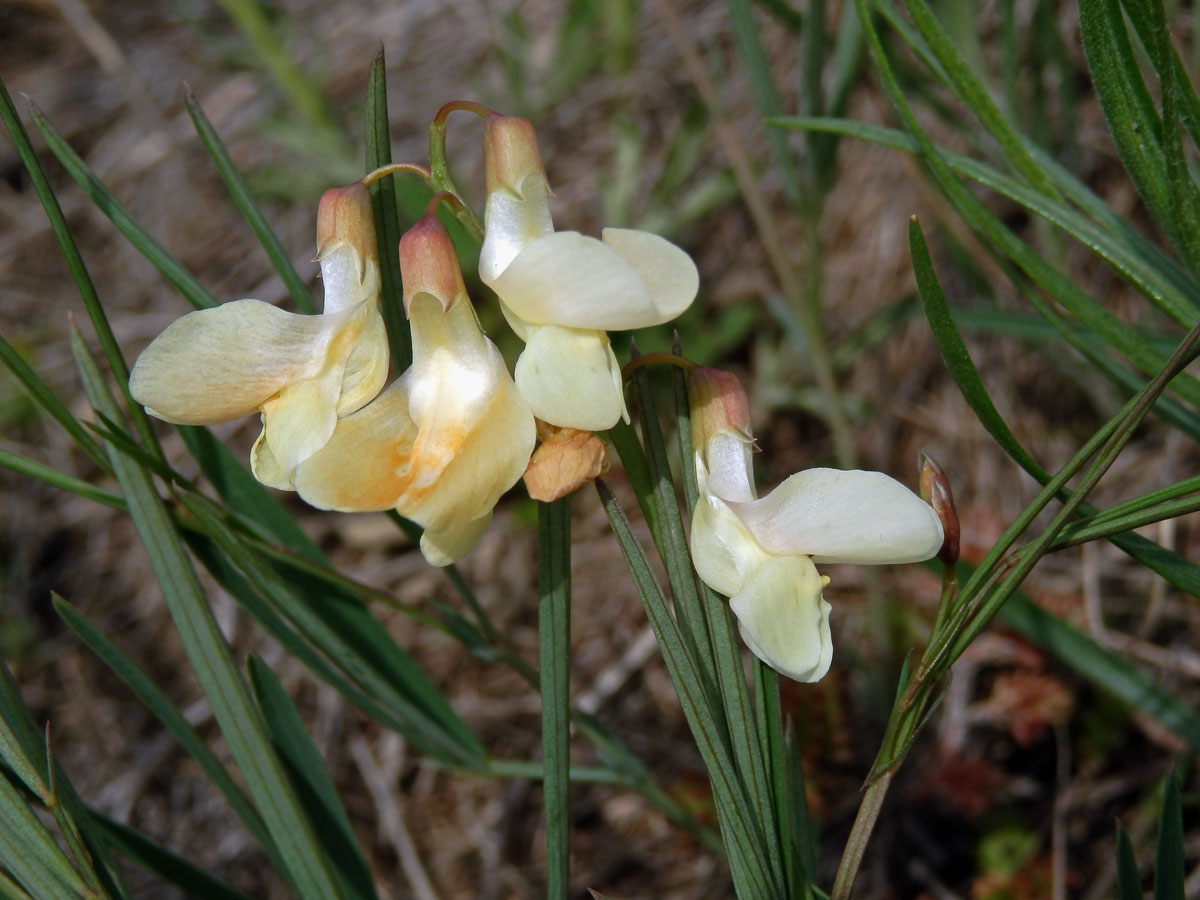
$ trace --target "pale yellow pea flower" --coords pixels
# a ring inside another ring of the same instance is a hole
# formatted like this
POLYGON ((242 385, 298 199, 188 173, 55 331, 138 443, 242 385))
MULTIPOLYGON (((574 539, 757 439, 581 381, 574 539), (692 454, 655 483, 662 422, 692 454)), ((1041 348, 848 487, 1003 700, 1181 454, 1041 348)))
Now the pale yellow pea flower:
POLYGON ((623 418, 628 421, 620 370, 605 331, 635 329, 670 321, 687 309, 696 296, 699 280, 695 265, 684 251, 653 233, 606 227, 600 240, 571 231, 555 232, 549 206, 550 193, 533 128, 526 119, 490 114, 485 124, 485 163, 488 192, 484 216, 485 234, 479 265, 480 278, 497 293, 508 322, 527 344, 514 369, 516 385, 538 418, 554 425, 592 431, 610 428, 623 418))
POLYGON ((294 482, 301 497, 314 506, 342 511, 396 510, 425 528, 420 550, 433 565, 447 565, 464 555, 480 537, 500 496, 521 478, 536 442, 534 418, 509 375, 498 349, 480 332, 447 231, 430 213, 401 238, 400 254, 405 306, 412 327, 413 365, 368 406, 340 420, 329 442, 297 468, 294 482))
POLYGON ((389 362, 387 338, 379 307, 379 270, 370 194, 360 183, 326 192, 321 198, 317 219, 317 242, 324 294, 324 313, 312 316, 291 313, 259 300, 243 299, 187 314, 167 327, 138 357, 130 376, 131 394, 151 414, 172 423, 195 425, 217 424, 261 411, 263 428, 250 457, 257 480, 276 488, 291 489, 294 468, 327 443, 339 418, 359 409, 378 394, 386 380, 389 362))
POLYGON ((802 682, 815 682, 825 675, 831 665, 830 605, 821 594, 829 579, 818 574, 815 563, 897 564, 926 560, 937 554, 943 543, 943 529, 935 510, 897 481, 882 473, 815 468, 794 474, 761 499, 755 491, 750 455, 753 446, 747 399, 735 375, 698 367, 689 376, 692 430, 699 494, 692 521, 690 545, 696 571, 708 587, 729 597, 744 641, 754 654, 783 675, 802 682))

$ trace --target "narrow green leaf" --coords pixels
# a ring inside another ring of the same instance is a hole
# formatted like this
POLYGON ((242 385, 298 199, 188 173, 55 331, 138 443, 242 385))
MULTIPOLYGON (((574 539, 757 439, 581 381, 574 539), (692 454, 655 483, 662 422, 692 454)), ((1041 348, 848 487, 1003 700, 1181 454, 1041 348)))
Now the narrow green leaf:
MULTIPOLYGON (((93 870, 110 895, 121 900, 131 900, 107 850, 99 841, 93 829, 89 827, 86 809, 70 782, 47 751, 45 744, 44 732, 39 729, 23 699, 17 682, 4 660, 0 657, 0 719, 5 725, 6 752, 19 753, 30 767, 36 769, 36 777, 28 776, 48 790, 44 797, 51 797, 59 805, 58 816, 68 818, 80 826, 93 870)), ((5 841, 4 830, 0 829, 0 845, 5 841)), ((0 849, 0 859, 6 858, 0 849)))
MULTIPOLYGON (((266 727, 237 672, 231 655, 167 512, 147 473, 114 448, 109 448, 110 459, 130 505, 131 516, 143 542, 186 651, 242 775, 287 868, 288 873, 300 897, 322 900, 338 897, 338 891, 318 851, 314 833, 270 743, 266 727)), ((78 332, 72 334, 72 347, 89 399, 97 411, 115 420, 120 413, 78 332)))
POLYGON ((606 435, 613 445, 617 452, 656 546, 661 544, 660 532, 663 527, 654 501, 654 486, 645 454, 632 424, 619 421, 606 435))
POLYGON ((0 872, 0 898, 4 898, 4 900, 35 900, 32 896, 10 879, 2 872, 0 872))
MULTIPOLYGON (((771 73, 770 66, 754 17, 750 0, 729 0, 730 21, 736 45, 750 81, 751 90, 760 114, 764 118, 782 113, 782 105, 771 73)), ((784 194, 791 205, 799 204, 803 197, 803 188, 793 155, 784 136, 769 129, 767 136, 773 160, 783 179, 784 194)))
POLYGON ((549 503, 540 503, 538 507, 539 533, 539 646, 542 717, 542 742, 545 776, 543 784, 547 850, 547 897, 551 900, 566 900, 570 895, 569 859, 570 841, 570 731, 569 727, 570 619, 571 588, 570 565, 570 500, 566 497, 549 503))
POLYGON ((244 464, 205 427, 177 426, 178 431, 189 451, 206 477, 231 510, 257 525, 268 535, 301 556, 314 562, 327 564, 327 559, 272 492, 256 480, 244 464))
POLYGON ((1200 99, 1191 88, 1186 69, 1170 40, 1170 29, 1163 4, 1157 0, 1122 0, 1122 6, 1150 58, 1161 84, 1174 80, 1179 86, 1180 117, 1195 144, 1200 148, 1200 99))
POLYGON ((1112 510, 1106 510, 1094 516, 1089 516, 1078 522, 1069 524, 1063 528, 1053 546, 1055 550, 1127 532, 1135 528, 1184 515, 1200 509, 1200 496, 1192 496, 1168 502, 1141 507, 1133 511, 1121 514, 1110 514, 1112 510))
POLYGON ((1163 149, 1163 126, 1144 82, 1126 29, 1125 22, 1118 0, 1080 0, 1079 16, 1083 44, 1095 90, 1121 160, 1135 187, 1152 214, 1172 240, 1178 242, 1179 233, 1175 226, 1170 184, 1167 175, 1169 167, 1163 149))
POLYGON ((214 128, 189 88, 185 96, 185 104, 198 136, 221 176, 234 204, 248 223, 300 312, 311 314, 316 311, 310 294, 276 235, 259 208, 214 128))
POLYGON ((36 896, 56 900, 71 900, 86 893, 87 887, 50 834, 29 808, 20 794, 4 775, 0 772, 0 858, 22 885, 36 896))
MULTIPOLYGON (((657 547, 666 569, 671 592, 675 600, 675 618, 686 647, 702 678, 702 684, 714 717, 720 724, 727 712, 718 696, 718 676, 707 622, 702 612, 698 591, 660 425, 657 404, 650 388, 648 371, 643 367, 635 371, 630 381, 631 392, 635 398, 653 493, 651 499, 661 526, 657 547)), ((745 692, 745 680, 739 659, 734 676, 745 692)), ((739 761, 748 772, 751 763, 749 755, 739 761)), ((762 772, 761 757, 758 758, 758 774, 762 772)), ((749 712, 748 698, 742 709, 749 712)))
POLYGON ((0 466, 28 477, 115 509, 125 509, 126 505, 123 497, 112 492, 99 488, 88 482, 63 473, 54 468, 0 448, 0 466))
POLYGON ((251 900, 249 896, 225 884, 191 861, 178 855, 126 825, 115 821, 97 812, 93 812, 92 819, 101 837, 108 846, 136 864, 186 892, 188 896, 208 900, 251 900))
MULTIPOLYGON (((910 246, 919 289, 933 333, 950 373, 980 422, 996 441, 1018 464, 1044 486, 1053 478, 1018 442, 990 399, 958 331, 932 265, 920 226, 914 220, 910 225, 910 246)), ((1111 542, 1182 590, 1200 597, 1200 567, 1139 535, 1129 533, 1110 537, 1111 542)), ((1095 509, 1085 504, 1079 508, 1083 514, 1095 513, 1095 509)), ((1064 492, 1059 498, 1064 500, 1070 495, 1064 492)))
POLYGON ((107 458, 92 436, 67 407, 5 338, 0 334, 0 361, 8 368, 38 405, 60 424, 90 460, 104 471, 111 471, 107 458))
POLYGON ((248 659, 248 671, 255 695, 272 735, 275 746, 287 765, 294 786, 311 819, 321 823, 321 847, 332 864, 347 897, 375 900, 376 896, 370 869, 326 766, 285 689, 269 666, 255 654, 248 659))
POLYGON ((981 423, 1006 452, 1027 469, 1040 467, 1018 442, 996 409, 981 380, 955 324, 947 302, 936 275, 920 225, 914 216, 909 223, 910 249, 918 288, 930 326, 942 356, 956 384, 981 423))
POLYGON ((603 481, 598 479, 596 485, 611 526, 657 638, 683 710, 708 770, 723 836, 726 842, 732 874, 740 896, 779 897, 783 886, 774 881, 762 829, 753 812, 753 805, 739 779, 737 770, 718 724, 707 706, 698 671, 687 653, 677 625, 671 615, 667 600, 621 507, 603 481))
MULTIPOLYGON (((133 246, 197 309, 215 306, 217 301, 190 272, 163 248, 132 216, 75 152, 47 118, 37 107, 31 105, 31 113, 35 124, 45 139, 49 148, 76 182, 133 246)), ((118 379, 127 378, 127 373, 118 373, 118 379)))
MULTIPOLYGON (((397 253, 400 237, 395 181, 396 176, 389 175, 373 183, 370 187, 374 209, 381 278, 381 306, 396 372, 407 370, 412 358, 411 335, 402 300, 403 289, 397 253)), ((369 172, 393 161, 391 157, 390 125, 387 100, 385 55, 382 45, 372 60, 369 72, 365 114, 366 167, 369 172)))
POLYGON ((221 519, 215 508, 201 496, 185 495, 183 502, 221 549, 283 616, 293 623, 300 632, 377 701, 392 712, 404 735, 425 752, 443 759, 480 770, 483 766, 484 752, 477 739, 409 655, 400 648, 363 605, 355 599, 323 586, 320 591, 306 591, 302 581, 286 582, 281 574, 258 558, 221 519))
MULTIPOLYGON (((93 283, 73 238, 57 199, 47 179, 5 85, 0 78, 0 120, 4 121, 24 166, 30 178, 68 265, 69 270, 109 364, 120 385, 126 404, 130 409, 139 434, 147 447, 156 452, 160 452, 146 413, 142 407, 133 401, 128 388, 128 369, 99 300, 93 283)), ((36 121, 39 112, 31 105, 36 121)))
POLYGON ((1131 842, 1125 830, 1118 823, 1117 830, 1117 855, 1116 862, 1118 895, 1116 900, 1143 900, 1143 894, 1138 866, 1131 842))
MULTIPOLYGON (((871 21, 867 0, 857 0, 872 57, 880 74, 886 94, 909 132, 919 143, 922 155, 934 180, 959 214, 972 228, 983 236, 989 249, 1002 259, 1007 256, 1082 322, 1127 356, 1136 365, 1147 373, 1159 372, 1163 361, 1148 344, 1092 299, 1072 281, 1038 254, 1034 253, 955 177, 943 160, 940 150, 933 144, 913 114, 886 57, 879 35, 871 21)), ((1186 376, 1175 384, 1176 390, 1190 401, 1200 403, 1200 383, 1186 376)))
POLYGON ((1162 808, 1157 839, 1154 892, 1154 900, 1185 900, 1184 839, 1183 835, 1179 780, 1176 772, 1172 770, 1167 776, 1164 787, 1162 808))
POLYGON ((252 836, 272 855, 273 844, 260 816, 217 757, 173 703, 142 670, 69 602, 55 594, 53 600, 55 610, 64 622, 103 663, 119 677, 200 766, 209 780, 220 790, 252 836))
POLYGON ((754 679, 755 721, 758 733, 764 740, 769 781, 774 836, 778 842, 788 898, 799 898, 805 895, 806 880, 800 865, 792 828, 796 815, 793 807, 796 801, 792 791, 795 781, 792 771, 795 766, 784 738, 777 673, 757 658, 752 662, 754 679))
POLYGON ((260 626, 315 675, 335 689, 353 705, 387 728, 403 733, 405 726, 397 717, 370 698, 335 670, 332 665, 289 625, 256 590, 209 537, 189 532, 186 536, 189 549, 217 581, 260 626))
POLYGON ((904 0, 913 22, 942 66, 950 80, 949 84, 1009 157, 1015 166, 1039 192, 1052 196, 1058 195, 1053 184, 1027 150, 1023 140, 992 99, 988 90, 961 55, 925 0, 904 0))
MULTIPOLYGON (((1080 184, 1066 181, 1067 173, 1053 171, 1056 185, 1074 203, 1086 206, 1087 215, 1080 214, 1066 204, 1045 196, 985 164, 942 148, 937 149, 950 169, 996 191, 1050 222, 1098 254, 1180 325, 1189 326, 1195 317, 1200 289, 1192 278, 1130 226, 1105 207, 1080 184)), ((921 147, 917 140, 900 131, 850 120, 796 117, 779 117, 769 121, 777 127, 826 130, 911 153, 920 153, 921 147)), ((1049 167, 1049 159, 1038 156, 1039 164, 1049 167)))

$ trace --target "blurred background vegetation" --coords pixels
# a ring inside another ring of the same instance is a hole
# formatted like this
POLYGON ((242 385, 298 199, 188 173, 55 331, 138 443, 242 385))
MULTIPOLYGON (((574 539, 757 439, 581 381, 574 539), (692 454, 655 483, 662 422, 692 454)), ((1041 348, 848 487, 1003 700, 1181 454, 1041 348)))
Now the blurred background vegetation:
MULTIPOLYGON (((306 283, 314 286, 313 221, 320 191, 362 176, 367 68, 383 46, 394 159, 424 161, 429 118, 445 100, 468 97, 535 121, 553 188, 558 226, 596 234, 603 224, 654 229, 691 251, 702 273, 701 299, 678 325, 687 355, 740 372, 751 391, 763 486, 813 464, 881 469, 915 486, 917 450, 924 448, 946 469, 958 501, 966 563, 977 562, 1038 489, 982 428, 946 370, 915 293, 907 220, 920 216, 946 294, 989 394, 1018 440, 1052 472, 1129 396, 1129 371, 1072 323, 1059 330, 1038 309, 1039 290, 987 246, 908 151, 763 124, 768 116, 832 116, 896 126, 850 4, 613 0, 370 3, 12 0, 0 6, 0 72, 25 115, 24 92, 139 222, 218 300, 251 297, 289 304, 289 290, 236 210, 192 126, 185 91, 202 107, 306 283)), ((1070 625, 1083 642, 1064 649, 1043 618, 1004 621, 971 646, 893 788, 858 887, 863 897, 1098 898, 1115 893, 1114 821, 1122 820, 1148 870, 1165 772, 1200 746, 1192 718, 1200 692, 1200 617, 1194 600, 1108 544, 1087 544, 1047 556, 1024 586, 1024 605, 1070 625), (1171 700, 1174 718, 1130 698, 1151 681, 1171 700)), ((252 897, 287 897, 287 889, 194 760, 58 617, 50 592, 64 596, 145 669, 223 760, 229 754, 189 668, 128 515, 0 469, 0 648, 64 768, 89 804, 193 860, 252 897)), ((478 778, 446 773, 342 699, 256 626, 211 578, 204 585, 236 655, 258 654, 280 678, 331 771, 382 897, 538 897, 543 889, 540 786, 524 778, 478 778)), ((900 658, 927 635, 940 585, 936 573, 914 566, 880 573, 832 568, 836 665, 820 685, 786 685, 784 701, 800 736, 808 802, 822 839, 817 881, 828 885, 885 722, 900 658)), ((935 13, 1006 119, 1148 241, 1145 256, 1174 254, 1120 159, 1090 77, 1074 2, 942 3, 935 13)), ((575 504, 572 690, 578 707, 597 715, 702 822, 712 817, 704 772, 602 510, 588 491, 575 504)), ((584 784, 573 789, 573 882, 618 898, 716 898, 731 893, 722 862, 635 793, 616 785, 584 784)), ((67 340, 79 300, 13 143, 0 143, 0 332, 80 416, 87 409, 67 340)), ((377 601, 371 611, 420 664, 494 758, 532 760, 539 751, 539 697, 522 678, 377 601)), ((36 144, 127 359, 189 306, 72 181, 34 131, 36 144)), ((320 514, 287 497, 283 503, 344 573, 430 615, 459 602, 452 587, 385 518, 320 514)), ((1011 196, 970 188, 1001 227, 1035 249, 1141 342, 1165 358, 1178 329, 1080 241, 1066 237, 1011 196)), ((515 654, 537 659, 534 506, 515 495, 462 569, 515 654)), ((964 111, 937 57, 894 8, 881 3, 895 78, 934 141, 993 164, 1007 152, 964 111)), ((1200 461, 1190 408, 1143 425, 1091 499, 1100 507, 1188 477, 1200 461)), ((15 379, 0 371, 0 447, 106 486, 106 477, 28 398, 15 379)), ((483 197, 478 130, 456 120, 448 135, 459 184, 478 205, 483 197)), ((1193 84, 1200 56, 1190 7, 1168 3, 1173 39, 1193 84)), ((1185 559, 1198 558, 1195 514, 1142 530, 1185 559)), ((1186 858, 1194 865, 1199 843, 1190 765, 1182 765, 1186 858)), ((216 430, 243 457, 257 431, 244 421, 216 430)), ((145 874, 131 873, 135 897, 181 896, 145 874)), ((163 447, 187 477, 198 472, 173 432, 163 447)), ((642 350, 668 349, 669 329, 637 335, 642 350)), ((576 761, 593 762, 595 749, 577 741, 576 761)), ((500 324, 494 306, 480 305, 485 326, 500 324)), ((1101 233, 1124 227, 1097 214, 1101 233)), ((1190 274, 1175 287, 1195 300, 1190 274)))

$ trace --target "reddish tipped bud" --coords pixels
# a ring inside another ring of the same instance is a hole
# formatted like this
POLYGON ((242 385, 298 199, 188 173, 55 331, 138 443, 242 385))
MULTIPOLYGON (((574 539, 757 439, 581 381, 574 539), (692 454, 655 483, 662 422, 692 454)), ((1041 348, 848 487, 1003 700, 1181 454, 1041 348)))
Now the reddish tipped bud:
POLYGON ((527 119, 491 113, 486 119, 484 137, 486 188, 489 194, 498 189, 504 188, 519 196, 523 196, 523 184, 528 176, 537 174, 544 183, 546 176, 536 136, 532 125, 527 119))
POLYGON ((420 220, 403 235, 399 244, 399 259, 404 290, 403 301, 407 313, 414 297, 420 293, 428 293, 440 301, 444 310, 448 310, 458 298, 467 294, 455 249, 448 232, 435 216, 427 215, 420 220))
POLYGON ((944 535, 943 545, 938 554, 942 562, 948 566, 953 566, 959 557, 960 526, 949 482, 940 466, 922 450, 918 458, 920 472, 919 483, 919 491, 921 498, 933 508, 942 524, 944 535))
POLYGON ((748 441, 752 441, 748 398, 738 379, 733 373, 705 367, 696 367, 688 375, 688 392, 693 446, 698 450, 702 450, 710 438, 721 432, 732 431, 739 433, 748 441))
POLYGON ((319 259, 328 252, 347 245, 355 249, 362 259, 377 260, 377 248, 371 199, 368 188, 359 181, 349 186, 327 190, 320 199, 317 217, 317 258, 319 259))

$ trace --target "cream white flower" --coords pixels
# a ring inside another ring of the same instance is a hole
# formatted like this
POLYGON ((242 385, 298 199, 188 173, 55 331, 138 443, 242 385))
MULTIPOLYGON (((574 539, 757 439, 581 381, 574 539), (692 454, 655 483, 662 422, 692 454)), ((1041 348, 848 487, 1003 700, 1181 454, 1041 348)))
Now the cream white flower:
POLYGON ((535 444, 535 423, 528 406, 519 394, 496 347, 480 332, 447 231, 429 214, 403 236, 400 246, 400 261, 413 343, 413 365, 368 406, 340 420, 326 446, 298 466, 294 480, 300 496, 315 507, 345 511, 393 509, 426 528, 420 549, 431 564, 446 565, 465 555, 486 528, 498 498, 521 478, 535 444))
POLYGON ((131 394, 152 415, 177 424, 217 424, 261 411, 263 428, 250 457, 254 474, 263 484, 291 490, 294 469, 328 442, 338 418, 358 410, 378 394, 386 380, 389 362, 387 338, 379 308, 379 273, 370 195, 362 183, 325 192, 320 202, 317 225, 318 253, 324 289, 324 313, 313 316, 290 313, 262 301, 246 299, 191 313, 168 326, 138 357, 130 376, 131 394))
POLYGON ((554 232, 549 205, 550 192, 532 126, 524 119, 493 114, 486 119, 485 160, 488 193, 485 211, 485 236, 479 263, 480 278, 497 293, 507 320, 527 345, 514 370, 516 383, 536 417, 551 424, 585 430, 604 430, 627 417, 619 368, 605 331, 635 329, 666 322, 680 315, 694 300, 699 284, 696 266, 684 251, 659 236, 636 230, 605 228, 601 240, 573 232, 554 232))
POLYGON ((698 367, 689 378, 693 439, 700 497, 693 515, 690 545, 698 575, 709 587, 729 597, 744 641, 757 656, 780 673, 801 682, 816 682, 828 671, 832 657, 828 604, 821 593, 829 578, 819 575, 814 563, 894 564, 926 560, 937 554, 943 543, 943 529, 935 510, 901 484, 883 473, 815 468, 794 474, 761 499, 756 494, 751 466, 748 403, 735 377, 728 373, 698 367))

